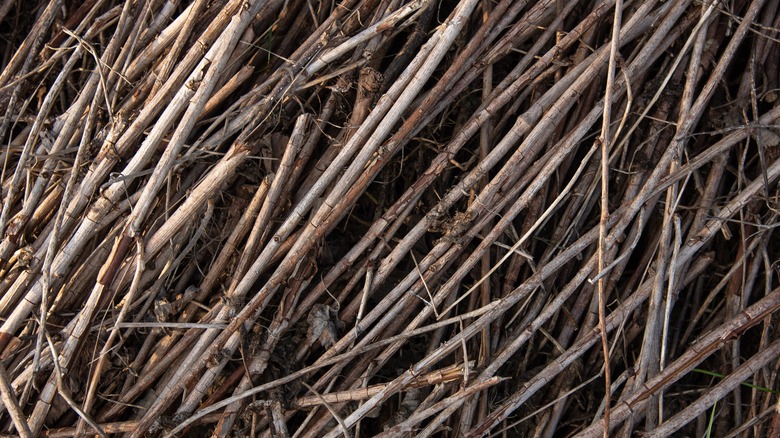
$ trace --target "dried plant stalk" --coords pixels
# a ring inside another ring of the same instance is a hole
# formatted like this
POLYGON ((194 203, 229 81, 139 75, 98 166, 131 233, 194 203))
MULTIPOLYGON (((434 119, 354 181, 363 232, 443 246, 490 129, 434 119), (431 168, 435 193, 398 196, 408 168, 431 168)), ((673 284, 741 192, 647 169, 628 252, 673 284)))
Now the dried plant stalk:
POLYGON ((776 330, 780 147, 777 64, 780 6, 764 0, 734 2, 455 0, 236 1, 144 1, 88 0, 79 5, 50 0, 19 9, 14 1, 0 1, 0 91, 2 152, 0 230, 0 433, 24 436, 342 436, 624 435, 769 436, 778 430, 775 394, 778 344, 776 330), (727 406, 709 428, 701 420, 714 405, 727 406))

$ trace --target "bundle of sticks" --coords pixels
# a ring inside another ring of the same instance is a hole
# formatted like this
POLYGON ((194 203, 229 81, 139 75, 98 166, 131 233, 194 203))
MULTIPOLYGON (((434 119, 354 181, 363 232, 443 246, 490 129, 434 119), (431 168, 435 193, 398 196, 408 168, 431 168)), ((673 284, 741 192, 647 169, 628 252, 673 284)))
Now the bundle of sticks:
POLYGON ((32 1, 0 2, 2 186, 0 220, 0 374, 2 434, 24 436, 327 436, 596 436, 618 435, 777 436, 780 432, 780 403, 775 392, 780 351, 776 312, 780 308, 778 226, 780 2, 761 0, 703 1, 352 0, 32 1))

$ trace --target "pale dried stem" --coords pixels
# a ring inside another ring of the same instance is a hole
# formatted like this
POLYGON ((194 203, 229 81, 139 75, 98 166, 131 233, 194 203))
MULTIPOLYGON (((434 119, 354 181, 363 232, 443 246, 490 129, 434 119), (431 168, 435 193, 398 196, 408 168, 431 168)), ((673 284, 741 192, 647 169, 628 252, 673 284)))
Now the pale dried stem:
MULTIPOLYGON (((471 267, 474 264, 478 257, 471 256, 473 257, 468 260, 475 260, 471 262, 467 262, 460 267, 458 272, 461 273, 453 276, 448 284, 449 286, 446 285, 442 287, 443 292, 444 291, 450 290, 454 284, 458 283, 459 281, 471 267)), ((500 234, 503 230, 499 228, 496 233, 489 236, 484 240, 482 246, 482 251, 478 251, 474 254, 480 254, 484 252, 484 248, 488 247, 490 242, 492 242, 496 235, 500 234)), ((522 208, 525 204, 524 202, 520 202, 515 204, 515 213, 508 215, 502 223, 507 224, 522 208)), ((545 179, 540 178, 533 185, 537 190, 541 186, 545 179)), ((527 198, 522 198, 527 200, 531 198, 535 192, 533 190, 528 192, 527 193, 527 198)), ((547 169, 553 169, 557 167, 554 160, 552 164, 548 165, 547 169)), ((540 126, 536 132, 544 132, 545 126, 540 126)), ((483 205, 478 201, 473 204, 472 208, 483 205)), ((569 138, 573 139, 572 143, 576 142, 577 137, 573 135, 569 138)), ((546 172, 542 172, 542 175, 549 175, 550 171, 549 170, 546 172)), ((587 124, 584 123, 580 126, 587 129, 587 124)), ((514 197, 510 195, 505 199, 511 199, 514 197)), ((535 172, 530 172, 529 175, 535 175, 535 172)), ((584 134, 584 129, 579 132, 584 134)), ((428 315, 425 312, 421 315, 428 315)), ((564 156, 559 155, 560 159, 564 156)), ((385 318, 386 321, 389 318, 385 318)))
MULTIPOLYGON (((50 424, 79 425, 51 433, 70 436, 89 434, 85 412, 95 415, 103 431, 138 436, 166 423, 165 412, 175 412, 173 433, 184 433, 205 414, 212 436, 226 436, 241 428, 256 435, 366 434, 368 412, 383 408, 376 426, 428 436, 448 427, 465 436, 498 432, 498 423, 515 415, 526 418, 507 427, 544 436, 558 435, 567 414, 583 412, 570 398, 615 365, 631 368, 594 395, 593 424, 575 431, 597 436, 610 430, 679 433, 715 401, 732 405, 718 432, 734 421, 752 425, 771 412, 771 396, 754 389, 748 402, 736 383, 754 373, 756 386, 774 386, 765 351, 775 348, 768 318, 739 311, 772 288, 773 184, 780 173, 776 142, 775 78, 761 76, 754 66, 775 60, 777 5, 754 0, 733 11, 716 2, 630 2, 619 38, 606 42, 616 2, 607 0, 584 8, 575 2, 502 0, 479 20, 460 5, 445 23, 426 0, 349 0, 335 5, 312 2, 166 1, 124 2, 89 0, 79 7, 57 11, 63 31, 30 33, 27 44, 40 37, 41 45, 3 68, 0 101, 10 107, 4 120, 4 224, 0 255, 0 346, 9 375, 3 397, 18 396, 3 426, 9 432, 30 414, 30 432, 50 424), (682 415, 664 422, 671 384, 728 340, 720 338, 699 351, 686 343, 704 328, 744 318, 726 334, 737 339, 722 356, 707 359, 735 370, 730 381, 696 401, 682 415), (419 375, 471 359, 468 371, 416 389, 419 375), (761 321, 759 353, 743 367, 744 327, 761 321), (84 409, 54 395, 90 374, 84 409), (305 336, 308 313, 321 307, 329 312, 325 337, 305 336), (361 65, 361 79, 384 75, 380 87, 351 89, 346 79, 361 65), (601 117, 604 158, 596 161, 588 145, 601 117), (747 30, 752 31, 748 68, 734 70, 747 30), (46 332, 61 327, 58 358, 44 348, 46 332), (526 381, 487 388, 501 369, 526 381), (631 123, 626 133, 608 115, 621 105, 631 123), (292 122, 307 112, 318 122, 309 129, 293 131, 292 122), (741 241, 739 254, 725 257, 726 241, 735 232, 741 241), (283 411, 278 391, 300 401, 283 411), (616 66, 618 42, 628 65, 616 66), (292 131, 291 148, 275 140, 292 131), (301 379, 318 395, 303 397, 301 379), (625 347, 602 351, 607 334, 612 345, 625 347), (621 73, 605 85, 605 71, 621 73), (437 314, 449 319, 425 326, 437 314), (105 423, 142 416, 140 421, 105 423)), ((10 41, 6 64, 22 40, 10 41)))
MULTIPOLYGON (((237 287, 235 293, 242 297, 262 271, 278 247, 278 242, 286 238, 301 218, 304 211, 308 209, 315 197, 319 195, 342 168, 358 147, 362 146, 360 159, 354 159, 351 167, 353 174, 363 165, 376 146, 372 147, 361 144, 368 132, 382 118, 384 129, 389 129, 393 121, 393 117, 385 117, 392 100, 386 95, 387 100, 381 100, 361 128, 342 150, 323 176, 307 194, 305 198, 296 206, 254 263, 237 287)), ((212 345, 203 353, 207 358, 230 339, 235 346, 234 335, 247 318, 266 302, 277 288, 279 283, 300 260, 297 258, 287 258, 280 266, 264 288, 266 292, 258 293, 231 322, 230 326, 211 342, 202 338, 203 343, 212 345)), ((289 252, 302 255, 308 251, 302 247, 313 244, 317 239, 306 235, 301 235, 289 252)), ((156 406, 160 410, 170 402, 170 397, 176 393, 169 385, 167 397, 160 397, 156 406)), ((410 73, 406 81, 398 81, 389 92, 389 96, 397 95, 411 77, 410 73)), ((422 51, 418 64, 410 66, 408 72, 417 72, 420 63, 427 58, 427 51, 422 51)), ((346 188, 337 189, 338 186, 333 188, 330 194, 331 199, 346 188)), ((189 376, 199 371, 199 367, 192 369, 184 368, 189 376)), ((157 409, 150 409, 145 418, 152 418, 156 413, 157 409)), ((343 176, 341 182, 349 181, 349 176, 343 176)), ((437 42, 435 36, 430 42, 437 42)), ((407 96, 412 94, 406 89, 407 96)), ((395 117, 401 116, 397 111, 395 117)), ((419 82, 420 88, 423 82, 419 82)))
MULTIPOLYGON (((114 342, 119 334, 118 327, 114 327, 98 355, 98 361, 92 373, 83 406, 83 410, 89 414, 92 406, 99 381, 114 342)), ((130 289, 126 297, 115 324, 121 324, 127 315, 129 308, 140 288, 139 282, 144 269, 143 245, 139 245, 136 260, 136 267, 130 289)), ((78 427, 82 433, 83 432, 85 424, 81 422, 78 427)))
MULTIPOLYGON (((607 231, 607 223, 609 216, 609 164, 610 148, 612 141, 610 134, 612 95, 615 89, 615 73, 620 42, 620 31, 622 23, 622 14, 623 4, 622 0, 617 0, 615 4, 615 10, 611 35, 609 61, 603 109, 601 134, 598 140, 601 151, 601 167, 600 171, 601 181, 601 211, 599 225, 598 264, 598 272, 602 271, 609 264, 608 253, 605 248, 607 231)), ((605 396, 604 422, 608 425, 610 416, 611 402, 611 372, 609 356, 609 347, 605 323, 607 298, 605 281, 602 277, 598 282, 598 307, 599 327, 601 334, 602 351, 604 360, 605 396)), ((604 438, 608 438, 608 434, 605 432, 604 438)))
MULTIPOLYGON (((258 230, 263 230, 269 227, 270 215, 273 211, 291 172, 292 166, 304 140, 310 124, 311 116, 303 113, 298 119, 279 165, 278 170, 270 187, 261 209, 255 221, 254 228, 250 236, 250 243, 253 235, 259 236, 258 230)), ((186 399, 177 410, 177 415, 185 415, 190 413, 196 408, 200 401, 219 374, 224 364, 220 362, 220 366, 211 366, 201 377, 195 387, 191 389, 186 399)), ((235 287, 231 287, 227 294, 227 300, 242 299, 241 295, 236 294, 235 287)), ((240 278, 243 274, 243 267, 246 263, 240 259, 235 278, 240 278)), ((255 253, 254 248, 245 248, 242 257, 253 257, 255 253)), ((225 345, 223 349, 227 357, 233 354, 232 348, 225 345)), ((227 321, 230 316, 221 314, 217 318, 217 322, 227 321)))
MULTIPOLYGON (((56 17, 57 13, 63 2, 62 0, 54 0, 48 2, 45 9, 41 13, 25 39, 16 51, 13 56, 0 74, 0 87, 7 85, 12 76, 22 76, 27 73, 35 56, 56 17)), ((1 135, 5 135, 5 127, 6 119, 3 120, 4 128, 0 130, 1 135)), ((14 94, 18 92, 17 88, 14 94)))
POLYGON ((185 20, 177 34, 176 39, 168 52, 163 64, 158 68, 156 73, 155 84, 150 93, 151 95, 155 94, 160 85, 168 79, 175 63, 184 47, 185 43, 189 37, 195 23, 201 13, 206 5, 206 0, 197 0, 190 5, 182 16, 186 17, 185 20))
MULTIPOLYGON (((402 288, 396 288, 396 290, 403 290, 403 286, 402 288)), ((343 342, 348 338, 344 338, 343 340, 342 338, 342 342, 343 342)), ((366 337, 369 338, 370 338, 370 336, 366 337)))
MULTIPOLYGON (((660 388, 669 386, 694 368, 698 364, 726 343, 734 335, 745 331, 750 327, 763 321, 765 317, 780 308, 780 289, 776 289, 732 319, 712 330, 656 377, 647 381, 639 390, 619 402, 614 409, 614 416, 617 423, 629 416, 630 412, 642 408, 643 403, 660 388)), ((577 436, 586 437, 600 436, 603 432, 604 426, 603 420, 580 432, 577 436)), ((756 372, 751 368, 752 364, 749 360, 739 371, 736 375, 744 373, 750 375, 756 372)), ((756 355, 758 363, 769 360, 761 354, 756 355)), ((726 384, 737 385, 730 378, 726 384)), ((697 404, 693 409, 702 409, 697 404)))
POLYGON ((15 391, 9 381, 9 376, 5 367, 0 363, 0 393, 2 397, 3 405, 10 415, 17 432, 21 438, 31 438, 34 436, 28 425, 27 420, 23 412, 20 408, 18 400, 15 391))
MULTIPOLYGON (((714 218, 707 222, 707 226, 695 236, 690 237, 680 252, 678 259, 679 266, 690 261, 693 255, 709 240, 717 233, 724 221, 737 213, 744 204, 750 201, 751 197, 755 195, 762 185, 762 181, 755 181, 741 192, 725 206, 720 211, 714 218)), ((533 393, 532 389, 553 377, 544 372, 538 375, 541 379, 534 379, 523 386, 524 390, 511 398, 503 404, 503 408, 495 411, 481 426, 475 427, 475 431, 483 430, 493 426, 503 417, 516 408, 533 393)), ((611 423, 613 427, 624 420, 629 410, 619 411, 620 407, 627 407, 624 398, 613 412, 615 422, 611 423)), ((555 374, 561 372, 573 359, 568 358, 564 362, 560 357, 549 369, 555 374)), ((631 295, 632 306, 639 306, 639 302, 633 301, 641 295, 641 302, 647 298, 649 287, 645 286, 645 292, 641 294, 637 292, 631 295)), ((776 161, 770 168, 768 173, 774 179, 780 176, 780 161, 776 161)), ((596 331, 590 339, 581 339, 578 344, 585 342, 595 342, 595 337, 601 335, 596 331)), ((594 436, 603 435, 603 424, 600 420, 601 428, 594 436)), ((613 320, 619 313, 615 310, 608 319, 613 320)), ((618 325, 607 321, 608 330, 618 325)), ((661 375, 674 375, 669 373, 671 365, 661 375)), ((577 351, 574 346, 567 351, 577 351)), ((624 315, 634 308, 629 307, 624 315)), ((687 273, 690 277, 693 268, 687 273)), ((776 292, 780 297, 780 291, 776 292)), ((623 306, 628 305, 627 301, 623 306)))
MULTIPOLYGON (((415 411, 415 414, 402 423, 394 427, 383 432, 379 437, 388 437, 397 436, 411 432, 422 420, 437 413, 482 391, 505 380, 504 378, 497 377, 493 377, 483 381, 475 383, 459 391, 455 394, 441 401, 426 409, 419 409, 415 411)), ((429 436, 436 430, 428 427, 416 436, 429 436)))
POLYGON ((290 382, 305 376, 314 371, 326 366, 338 363, 346 359, 359 356, 367 352, 393 343, 403 339, 407 339, 448 325, 457 323, 463 318, 477 317, 492 311, 497 307, 497 302, 476 311, 467 313, 458 317, 438 322, 411 332, 388 338, 360 348, 356 348, 348 352, 331 358, 320 363, 309 366, 274 381, 259 385, 241 394, 234 396, 196 412, 169 433, 173 434, 177 433, 204 416, 208 415, 232 403, 290 382))

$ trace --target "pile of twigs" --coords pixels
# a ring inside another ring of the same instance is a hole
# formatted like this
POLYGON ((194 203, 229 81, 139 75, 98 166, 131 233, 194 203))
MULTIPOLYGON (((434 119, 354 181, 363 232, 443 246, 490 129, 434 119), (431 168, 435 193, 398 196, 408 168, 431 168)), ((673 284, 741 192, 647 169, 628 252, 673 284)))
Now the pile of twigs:
POLYGON ((532 436, 668 435, 775 436, 780 433, 777 388, 780 347, 776 312, 780 307, 778 234, 780 2, 763 0, 706 1, 348 0, 260 0, 27 1, 1 0, 2 208, 0 215, 0 386, 2 390, 2 433, 23 436, 297 436, 532 436))

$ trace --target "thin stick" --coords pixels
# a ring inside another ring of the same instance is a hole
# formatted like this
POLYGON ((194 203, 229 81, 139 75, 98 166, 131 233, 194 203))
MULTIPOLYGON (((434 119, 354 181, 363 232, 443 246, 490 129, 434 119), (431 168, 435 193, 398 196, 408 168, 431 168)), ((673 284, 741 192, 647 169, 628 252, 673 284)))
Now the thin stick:
POLYGON ((4 406, 8 411, 14 425, 17 431, 22 438, 31 438, 34 436, 21 409, 15 392, 9 381, 9 376, 5 367, 0 362, 0 393, 2 396, 2 401, 4 406))
MULTIPOLYGON (((602 120, 602 127, 599 139, 601 146, 601 213, 599 225, 598 272, 603 271, 608 264, 606 247, 607 223, 609 216, 609 161, 611 140, 610 133, 610 125, 612 94, 613 93, 620 37, 622 10, 623 0, 617 0, 615 4, 615 11, 611 36, 609 62, 602 120)), ((609 426, 611 401, 611 374, 609 348, 606 326, 606 288, 604 277, 598 279, 599 323, 603 356, 604 360, 605 397, 604 422, 609 426)), ((607 426, 604 433, 604 438, 608 438, 609 427, 607 426)))
POLYGON ((49 334, 47 332, 46 336, 52 357, 56 359, 53 362, 55 369, 55 374, 57 389, 59 394, 74 411, 99 435, 103 438, 108 438, 108 436, 101 426, 94 421, 90 416, 77 406, 75 402, 66 390, 62 381, 62 370, 57 359, 59 356, 55 348, 54 343, 49 334))

